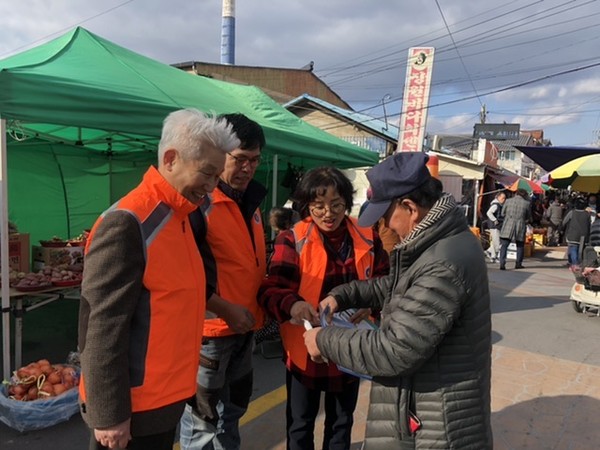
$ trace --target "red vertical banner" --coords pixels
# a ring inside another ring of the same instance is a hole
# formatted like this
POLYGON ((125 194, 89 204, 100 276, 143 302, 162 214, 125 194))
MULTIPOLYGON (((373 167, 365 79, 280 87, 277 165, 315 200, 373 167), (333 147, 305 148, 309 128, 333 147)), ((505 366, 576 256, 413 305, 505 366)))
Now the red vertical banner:
POLYGON ((397 151, 422 151, 426 122, 434 55, 434 47, 412 47, 409 51, 404 92, 397 151))

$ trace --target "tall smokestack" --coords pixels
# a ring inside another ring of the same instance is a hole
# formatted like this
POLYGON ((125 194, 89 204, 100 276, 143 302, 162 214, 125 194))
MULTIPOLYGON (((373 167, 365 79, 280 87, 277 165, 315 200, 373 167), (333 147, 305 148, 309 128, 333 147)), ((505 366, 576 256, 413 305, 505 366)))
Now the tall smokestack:
POLYGON ((229 64, 233 65, 235 62, 235 0, 223 0, 222 25, 221 48, 221 64, 229 64))

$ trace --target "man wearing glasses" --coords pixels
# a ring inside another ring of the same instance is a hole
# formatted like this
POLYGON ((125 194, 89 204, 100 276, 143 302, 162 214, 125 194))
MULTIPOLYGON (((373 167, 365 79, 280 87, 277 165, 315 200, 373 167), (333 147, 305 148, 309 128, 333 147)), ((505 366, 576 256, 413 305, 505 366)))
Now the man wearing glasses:
POLYGON ((190 216, 205 267, 207 282, 207 314, 204 327, 195 399, 187 407, 181 420, 180 443, 182 450, 199 449, 222 449, 233 450, 240 449, 239 420, 246 411, 252 391, 252 356, 254 332, 263 325, 263 314, 257 302, 257 292, 266 271, 266 255, 263 225, 259 206, 268 191, 253 178, 261 159, 261 151, 266 142, 261 126, 241 114, 228 114, 223 116, 232 126, 241 143, 239 147, 227 154, 224 168, 217 186, 207 203, 190 216))

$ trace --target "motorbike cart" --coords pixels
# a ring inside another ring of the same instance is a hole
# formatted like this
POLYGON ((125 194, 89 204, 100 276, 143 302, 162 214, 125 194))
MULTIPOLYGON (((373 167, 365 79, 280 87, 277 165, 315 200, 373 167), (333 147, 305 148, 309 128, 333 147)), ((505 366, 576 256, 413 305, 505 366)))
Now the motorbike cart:
MULTIPOLYGON (((585 276, 583 275, 581 267, 573 266, 571 269, 575 277, 575 282, 571 289, 570 298, 574 310, 579 313, 583 313, 590 312, 600 317, 600 271, 595 271, 585 276)), ((583 252, 583 267, 600 267, 600 247, 587 247, 583 252)))

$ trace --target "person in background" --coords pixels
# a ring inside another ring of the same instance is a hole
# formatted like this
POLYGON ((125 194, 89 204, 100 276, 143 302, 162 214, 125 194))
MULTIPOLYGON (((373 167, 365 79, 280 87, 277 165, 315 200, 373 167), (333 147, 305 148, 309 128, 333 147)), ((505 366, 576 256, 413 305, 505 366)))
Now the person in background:
POLYGON ((541 227, 545 212, 544 205, 542 201, 539 197, 535 196, 531 202, 530 200, 531 208, 531 212, 532 218, 531 223, 534 228, 538 228, 541 227))
POLYGON ((557 197, 550 204, 547 209, 545 215, 548 222, 547 231, 547 246, 556 246, 560 244, 561 240, 561 236, 562 224, 564 209, 557 197))
POLYGON ((599 220, 595 220, 590 226, 590 230, 588 242, 589 246, 594 247, 600 247, 600 222, 599 220))
POLYGON ((466 449, 489 450, 493 449, 490 404, 491 353, 491 325, 490 296, 484 255, 479 240, 469 229, 463 210, 457 206, 452 195, 443 193, 441 182, 430 175, 426 165, 428 155, 417 152, 403 152, 388 158, 366 173, 374 192, 371 203, 359 218, 359 225, 369 226, 383 217, 387 226, 395 230, 401 240, 391 257, 391 275, 380 278, 350 282, 333 288, 320 304, 320 310, 341 311, 351 308, 382 308, 380 329, 354 330, 333 326, 307 330, 304 336, 309 353, 317 362, 325 358, 355 372, 373 377, 364 443, 363 448, 371 450, 406 449, 466 449))
POLYGON ((582 197, 575 198, 574 208, 567 213, 563 220, 562 225, 565 231, 565 238, 568 248, 567 252, 568 262, 569 266, 576 266, 580 264, 580 254, 581 246, 587 243, 590 233, 590 216, 587 210, 587 201, 582 197))
POLYGON ((526 225, 531 222, 531 210, 527 192, 522 189, 518 189, 515 195, 511 198, 506 200, 502 209, 502 215, 504 219, 500 233, 501 246, 500 253, 500 270, 505 270, 508 247, 511 241, 515 241, 517 246, 515 269, 520 269, 524 268, 523 264, 524 252, 524 246, 526 235, 526 225))
POLYGON ((299 219, 296 212, 292 208, 282 207, 273 207, 269 212, 269 224, 276 234, 278 234, 282 231, 290 229, 299 219))
MULTIPOLYGON (((359 227, 354 218, 347 216, 353 204, 353 188, 349 179, 338 169, 331 167, 318 167, 307 172, 300 181, 294 194, 302 219, 293 228, 278 235, 275 242, 275 249, 267 277, 261 286, 259 300, 266 310, 280 322, 281 335, 285 351, 287 399, 286 408, 287 450, 314 450, 314 427, 320 404, 321 392, 325 393, 325 424, 323 449, 346 450, 350 448, 354 411, 358 397, 359 379, 339 371, 335 364, 318 364, 310 360, 302 338, 304 330, 303 319, 314 325, 320 324, 317 309, 319 300, 332 288, 347 281, 381 276, 389 272, 389 259, 375 231, 370 227, 359 227)), ((350 320, 357 323, 370 315, 370 309, 362 309, 354 312, 350 320)))
POLYGON ((588 198, 588 204, 586 209, 590 214, 591 218, 591 222, 594 222, 596 219, 598 211, 597 210, 597 198, 596 194, 590 194, 588 198))
POLYGON ((198 370, 196 396, 186 408, 180 423, 180 445, 183 450, 210 449, 240 449, 239 420, 247 409, 252 392, 253 378, 252 353, 254 342, 254 331, 263 326, 263 313, 257 302, 256 295, 266 271, 266 250, 263 224, 259 207, 266 195, 266 188, 253 179, 261 158, 261 152, 266 143, 261 125, 241 114, 225 114, 222 119, 230 123, 241 144, 228 154, 217 187, 201 210, 192 213, 199 228, 205 223, 205 241, 210 250, 203 252, 208 281, 216 280, 215 285, 209 287, 207 306, 208 311, 204 325, 200 363, 198 370))
POLYGON ((97 220, 87 240, 79 316, 79 348, 81 355, 80 405, 82 417, 92 430, 89 449, 171 450, 178 422, 186 402, 194 393, 205 306, 205 279, 201 256, 195 249, 188 216, 214 188, 224 165, 226 154, 240 144, 227 121, 209 117, 194 109, 174 111, 165 119, 158 151, 158 169, 149 168, 140 184, 109 209, 97 220))
POLYGON ((488 221, 490 234, 490 245, 486 254, 490 259, 492 263, 497 262, 500 246, 500 230, 502 226, 503 219, 502 214, 502 207, 506 199, 506 193, 502 192, 498 192, 487 210, 486 215, 488 221))

